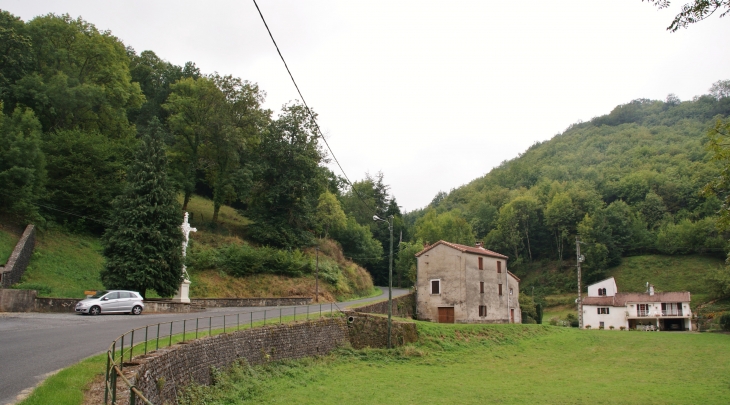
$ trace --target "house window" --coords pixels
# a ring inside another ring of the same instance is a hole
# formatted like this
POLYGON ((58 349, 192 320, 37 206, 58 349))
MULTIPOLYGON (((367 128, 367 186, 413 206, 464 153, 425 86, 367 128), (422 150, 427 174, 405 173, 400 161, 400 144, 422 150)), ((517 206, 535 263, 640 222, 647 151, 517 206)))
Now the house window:
POLYGON ((637 315, 640 316, 649 316, 650 306, 649 304, 638 304, 637 307, 637 315))
POLYGON ((440 294, 440 280, 438 279, 434 279, 436 280, 431 280, 431 294, 437 295, 440 294))
POLYGON ((502 288, 502 284, 498 284, 498 292, 501 297, 503 295, 502 288))
POLYGON ((484 282, 480 282, 479 285, 480 283, 480 293, 482 293, 483 295, 484 291, 484 282))
POLYGON ((501 273, 502 271, 501 265, 501 261, 497 261, 497 273, 501 273))
POLYGON ((661 305, 662 315, 665 316, 682 316, 682 307, 681 303, 662 303, 661 305))
POLYGON ((479 308, 479 315, 480 317, 484 317, 487 316, 487 307, 484 305, 480 305, 479 308))
POLYGON ((597 309, 597 313, 600 314, 609 314, 609 308, 607 307, 600 307, 598 308, 597 309))
POLYGON ((606 288, 599 288, 598 291, 598 295, 601 296, 606 296, 606 288))
POLYGON ((483 270, 483 259, 484 258, 480 257, 478 259, 478 268, 479 270, 483 270))
POLYGON ((509 293, 511 295, 513 295, 513 290, 511 287, 509 293))

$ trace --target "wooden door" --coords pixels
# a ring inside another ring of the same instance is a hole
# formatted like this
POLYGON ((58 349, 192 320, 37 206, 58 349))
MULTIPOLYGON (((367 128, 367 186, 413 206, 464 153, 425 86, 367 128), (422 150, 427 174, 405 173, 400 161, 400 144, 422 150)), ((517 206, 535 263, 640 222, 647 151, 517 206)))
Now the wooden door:
POLYGON ((514 319, 514 309, 510 309, 510 323, 514 323, 515 322, 514 319))
POLYGON ((438 322, 441 323, 454 323, 454 308, 452 307, 438 307, 438 316, 439 318, 438 322))

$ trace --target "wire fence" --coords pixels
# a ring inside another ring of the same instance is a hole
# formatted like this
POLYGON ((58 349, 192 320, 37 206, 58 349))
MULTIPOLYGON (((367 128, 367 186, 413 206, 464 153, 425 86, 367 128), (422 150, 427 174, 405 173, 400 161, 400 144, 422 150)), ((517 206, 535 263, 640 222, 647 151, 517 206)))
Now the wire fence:
POLYGON ((154 405, 143 394, 123 373, 125 366, 137 365, 131 361, 135 354, 144 355, 179 342, 205 337, 272 324, 280 324, 286 321, 308 320, 314 317, 321 317, 342 310, 334 303, 304 306, 282 307, 257 311, 194 318, 157 323, 133 329, 121 335, 111 343, 107 351, 107 362, 105 374, 105 385, 104 404, 118 405, 117 384, 120 377, 129 390, 129 405, 139 404, 154 405))

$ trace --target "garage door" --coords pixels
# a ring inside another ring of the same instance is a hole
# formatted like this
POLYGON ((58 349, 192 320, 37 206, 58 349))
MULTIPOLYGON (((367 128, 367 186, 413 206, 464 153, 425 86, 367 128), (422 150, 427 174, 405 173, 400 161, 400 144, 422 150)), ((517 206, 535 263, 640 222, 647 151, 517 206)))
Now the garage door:
POLYGON ((438 309, 439 323, 454 323, 454 308, 452 307, 439 307, 438 309))

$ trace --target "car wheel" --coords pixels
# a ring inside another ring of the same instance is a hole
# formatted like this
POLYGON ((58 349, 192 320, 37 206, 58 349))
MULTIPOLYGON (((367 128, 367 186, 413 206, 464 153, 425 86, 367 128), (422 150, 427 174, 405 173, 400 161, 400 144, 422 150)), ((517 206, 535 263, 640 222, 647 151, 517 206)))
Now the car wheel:
POLYGON ((89 309, 89 314, 92 315, 98 315, 102 312, 101 311, 100 307, 96 306, 94 306, 89 309))
POLYGON ((138 305, 137 305, 135 306, 134 306, 131 312, 131 314, 136 315, 140 315, 142 312, 142 307, 138 305))

